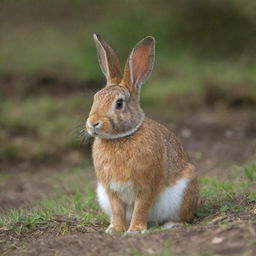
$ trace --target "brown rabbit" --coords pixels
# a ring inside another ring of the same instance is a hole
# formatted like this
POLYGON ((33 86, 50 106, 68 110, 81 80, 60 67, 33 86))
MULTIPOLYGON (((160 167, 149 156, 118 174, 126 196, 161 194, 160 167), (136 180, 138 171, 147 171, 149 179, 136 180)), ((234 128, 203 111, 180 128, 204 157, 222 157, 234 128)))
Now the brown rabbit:
POLYGON ((106 87, 94 94, 94 101, 86 125, 87 132, 95 138, 93 146, 93 161, 98 181, 97 194, 99 203, 104 212, 110 216, 110 225, 105 232, 124 232, 128 227, 128 233, 147 231, 147 224, 151 222, 161 224, 167 228, 172 227, 175 222, 191 220, 199 203, 199 195, 197 177, 195 170, 181 144, 174 134, 162 125, 146 117, 139 103, 141 85, 148 79, 153 67, 155 51, 155 41, 153 37, 147 37, 140 41, 133 49, 127 61, 123 77, 121 73, 118 58, 110 46, 98 35, 94 34, 94 38, 97 49, 99 64, 107 80, 106 87))

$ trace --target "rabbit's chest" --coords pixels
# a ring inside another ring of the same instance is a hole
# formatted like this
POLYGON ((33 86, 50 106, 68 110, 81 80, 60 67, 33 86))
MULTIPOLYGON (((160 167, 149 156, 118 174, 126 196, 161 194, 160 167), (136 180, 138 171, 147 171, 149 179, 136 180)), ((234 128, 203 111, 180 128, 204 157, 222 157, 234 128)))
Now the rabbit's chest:
MULTIPOLYGON (((130 184, 129 181, 136 187, 144 186, 146 184, 151 184, 155 182, 162 173, 162 169, 161 159, 154 154, 152 152, 148 147, 144 147, 133 140, 126 140, 122 142, 108 141, 107 142, 96 138, 93 147, 93 159, 94 165, 98 180, 104 184, 111 184, 111 182, 114 184, 130 184)), ((115 189, 120 189, 122 193, 122 191, 126 191, 129 186, 117 186, 111 185, 115 189)))
POLYGON ((123 184, 121 183, 129 184, 132 180, 136 179, 136 172, 133 171, 139 166, 137 160, 132 151, 127 152, 121 147, 116 148, 112 146, 108 148, 103 143, 99 144, 95 143, 93 150, 93 160, 96 173, 98 178, 106 184, 107 183, 112 184, 111 187, 116 190, 118 189, 125 190, 129 187, 128 185, 122 186, 116 184, 123 184))
POLYGON ((115 192, 125 193, 125 191, 130 190, 133 185, 137 175, 133 173, 133 169, 126 161, 122 162, 118 160, 112 159, 112 162, 108 159, 107 161, 103 161, 100 163, 95 164, 95 169, 97 176, 99 180, 106 184, 109 184, 109 188, 115 192))
POLYGON ((114 180, 111 180, 107 185, 109 189, 118 195, 118 196, 123 202, 124 203, 128 205, 132 205, 134 201, 135 195, 135 190, 134 185, 132 181, 122 182, 118 182, 114 180))

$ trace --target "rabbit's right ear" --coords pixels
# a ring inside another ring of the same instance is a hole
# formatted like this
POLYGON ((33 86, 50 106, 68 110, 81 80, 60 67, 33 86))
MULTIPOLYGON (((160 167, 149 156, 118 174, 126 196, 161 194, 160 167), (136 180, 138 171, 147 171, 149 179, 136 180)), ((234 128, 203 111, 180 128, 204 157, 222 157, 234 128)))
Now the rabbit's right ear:
POLYGON ((153 37, 149 36, 140 41, 133 49, 126 63, 124 74, 122 81, 122 85, 123 83, 129 90, 139 94, 141 85, 148 79, 150 75, 153 68, 155 53, 155 41, 153 37))
POLYGON ((101 69, 107 80, 107 85, 115 84, 119 84, 121 80, 121 73, 120 66, 118 58, 113 50, 98 34, 94 34, 93 36, 95 43, 97 51, 98 59, 101 69))

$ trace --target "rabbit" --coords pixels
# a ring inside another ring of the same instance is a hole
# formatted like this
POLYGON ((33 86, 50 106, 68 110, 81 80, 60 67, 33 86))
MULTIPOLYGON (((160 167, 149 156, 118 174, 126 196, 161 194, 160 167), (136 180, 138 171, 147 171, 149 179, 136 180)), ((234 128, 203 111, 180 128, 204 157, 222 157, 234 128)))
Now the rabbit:
POLYGON ((171 228, 175 223, 191 221, 200 201, 199 191, 196 172, 181 144, 174 134, 162 125, 146 117, 139 103, 141 87, 151 74, 155 56, 155 39, 150 36, 144 38, 134 47, 129 56, 122 76, 118 58, 110 46, 98 34, 93 35, 96 46, 98 59, 101 69, 107 80, 106 86, 95 94, 93 103, 85 126, 89 135, 95 137, 92 149, 93 161, 98 183, 97 188, 97 196, 100 207, 110 217, 110 224, 106 231, 108 233, 118 232, 137 233, 142 233, 146 231, 149 223, 155 223, 161 225, 165 228, 171 228))

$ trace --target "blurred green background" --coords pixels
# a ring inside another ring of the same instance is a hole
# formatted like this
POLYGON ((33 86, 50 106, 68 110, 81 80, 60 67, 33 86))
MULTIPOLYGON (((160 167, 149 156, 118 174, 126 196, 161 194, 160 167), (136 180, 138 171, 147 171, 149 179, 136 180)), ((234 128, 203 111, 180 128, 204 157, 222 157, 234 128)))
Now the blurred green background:
POLYGON ((72 0, 53 1, 47 0, 0 0, 0 7, 0 148, 0 159, 2 167, 25 162, 36 164, 57 162, 61 159, 71 159, 70 161, 79 162, 80 142, 79 133, 83 128, 84 121, 89 110, 93 93, 104 85, 104 78, 100 71, 92 38, 94 32, 99 33, 115 49, 123 64, 133 46, 144 37, 152 34, 156 39, 156 58, 155 67, 150 81, 145 84, 142 94, 142 106, 148 114, 168 124, 169 120, 182 119, 182 112, 189 112, 190 116, 203 109, 214 110, 220 106, 224 108, 241 107, 256 107, 256 4, 255 0, 154 0, 141 1, 129 0, 72 0))

